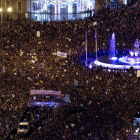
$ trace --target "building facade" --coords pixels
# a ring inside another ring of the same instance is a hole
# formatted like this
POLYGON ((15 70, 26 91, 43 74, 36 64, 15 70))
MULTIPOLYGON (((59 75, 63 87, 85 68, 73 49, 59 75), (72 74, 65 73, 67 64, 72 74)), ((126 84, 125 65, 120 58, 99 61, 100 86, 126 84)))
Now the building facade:
POLYGON ((25 15, 27 11, 26 8, 27 10, 27 4, 26 0, 0 0, 0 8, 3 8, 3 14, 5 18, 8 17, 10 17, 14 19, 18 19, 18 17, 25 17, 25 15), (9 13, 7 10, 10 6, 12 9, 11 13, 10 11, 9 13))
MULTIPOLYGON (((0 8, 1 6, 4 10, 4 15, 5 17, 9 17, 9 16, 14 19, 23 18, 25 17, 33 20, 42 21, 65 20, 82 19, 86 17, 92 16, 94 13, 94 12, 98 11, 101 7, 98 2, 98 0, 0 0, 0 8), (12 12, 10 13, 6 12, 8 7, 12 7, 12 12)), ((126 0, 119 0, 124 4, 126 4, 126 0)))
POLYGON ((69 20, 76 19, 80 19, 93 15, 93 10, 95 9, 95 0, 0 0, 0 8, 1 6, 4 10, 4 16, 9 16, 14 19, 26 17, 34 20, 41 21, 64 20, 62 19, 69 20), (12 12, 10 13, 6 12, 8 7, 12 7, 12 12), (90 12, 91 10, 92 12, 90 12))

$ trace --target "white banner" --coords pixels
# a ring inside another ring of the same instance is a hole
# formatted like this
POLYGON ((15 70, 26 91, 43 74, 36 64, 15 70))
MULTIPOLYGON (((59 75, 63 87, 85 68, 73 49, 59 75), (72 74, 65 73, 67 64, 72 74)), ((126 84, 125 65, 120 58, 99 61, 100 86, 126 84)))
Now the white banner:
POLYGON ((37 37, 40 37, 40 31, 37 31, 37 37))
POLYGON ((57 52, 57 56, 64 57, 62 58, 67 58, 67 53, 62 52, 58 51, 57 52))
POLYGON ((137 70, 137 77, 140 77, 140 70, 137 70))

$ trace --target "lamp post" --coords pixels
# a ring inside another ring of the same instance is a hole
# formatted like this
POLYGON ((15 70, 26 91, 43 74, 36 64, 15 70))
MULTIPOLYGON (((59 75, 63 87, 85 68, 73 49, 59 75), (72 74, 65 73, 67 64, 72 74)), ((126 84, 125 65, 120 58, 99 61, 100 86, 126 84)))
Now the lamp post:
POLYGON ((97 22, 93 22, 93 26, 95 27, 95 42, 96 54, 96 70, 97 68, 97 50, 98 52, 97 45, 97 22))
MULTIPOLYGON (((2 74, 2 78, 3 78, 4 66, 4 61, 3 48, 3 29, 2 25, 3 21, 3 16, 4 12, 5 12, 3 8, 0 8, 1 22, 1 45, 2 45, 1 49, 2 57, 1 56, 2 69, 1 67, 2 71, 1 70, 2 74)), ((12 8, 10 7, 8 8, 7 8, 6 12, 10 12, 8 13, 12 12, 12 8)))

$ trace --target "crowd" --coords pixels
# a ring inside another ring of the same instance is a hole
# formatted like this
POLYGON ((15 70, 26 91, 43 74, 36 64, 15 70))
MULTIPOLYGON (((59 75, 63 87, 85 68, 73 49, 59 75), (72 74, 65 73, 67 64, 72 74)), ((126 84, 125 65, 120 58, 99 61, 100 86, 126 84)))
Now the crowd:
POLYGON ((95 50, 94 36, 95 32, 93 22, 97 21, 98 39, 98 51, 109 51, 109 41, 112 33, 114 32, 116 36, 117 49, 128 49, 132 48, 136 38, 139 38, 139 4, 135 7, 131 7, 119 9, 118 11, 106 9, 97 14, 92 18, 81 20, 44 23, 43 25, 39 22, 17 21, 11 21, 3 25, 2 36, 1 58, 3 63, 4 69, 0 83, 1 96, 0 97, 0 139, 6 137, 10 131, 15 130, 20 119, 23 115, 24 111, 28 106, 31 99, 30 94, 30 89, 44 89, 61 90, 64 95, 66 93, 70 94, 71 104, 67 104, 58 108, 54 109, 53 113, 48 117, 48 121, 41 126, 41 131, 36 131, 31 135, 31 139, 47 139, 56 140, 61 139, 68 140, 72 139, 77 140, 81 139, 88 140, 97 137, 103 140, 106 140, 118 138, 124 139, 126 136, 126 129, 129 129, 129 125, 120 118, 124 118, 132 124, 136 112, 139 108, 139 88, 140 82, 134 73, 128 73, 123 70, 99 71, 100 69, 89 68, 82 66, 80 59, 80 55, 85 53, 85 32, 87 28, 88 46, 88 52, 94 52, 95 50), (58 51, 69 53, 66 60, 51 54, 58 51), (78 80, 78 86, 74 87, 74 80, 78 80), (37 31, 40 31, 41 35, 40 37, 36 37, 37 31))

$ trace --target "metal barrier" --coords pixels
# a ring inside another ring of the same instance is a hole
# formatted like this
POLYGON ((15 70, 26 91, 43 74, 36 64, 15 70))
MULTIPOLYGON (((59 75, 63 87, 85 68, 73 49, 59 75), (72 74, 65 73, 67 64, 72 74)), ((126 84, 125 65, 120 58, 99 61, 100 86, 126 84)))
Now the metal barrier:
POLYGON ((88 11, 77 13, 67 13, 57 14, 53 14, 45 12, 28 12, 26 17, 31 20, 40 21, 49 21, 47 22, 54 21, 65 21, 79 19, 84 19, 89 17, 93 17, 94 11, 92 10, 93 11, 88 11))

